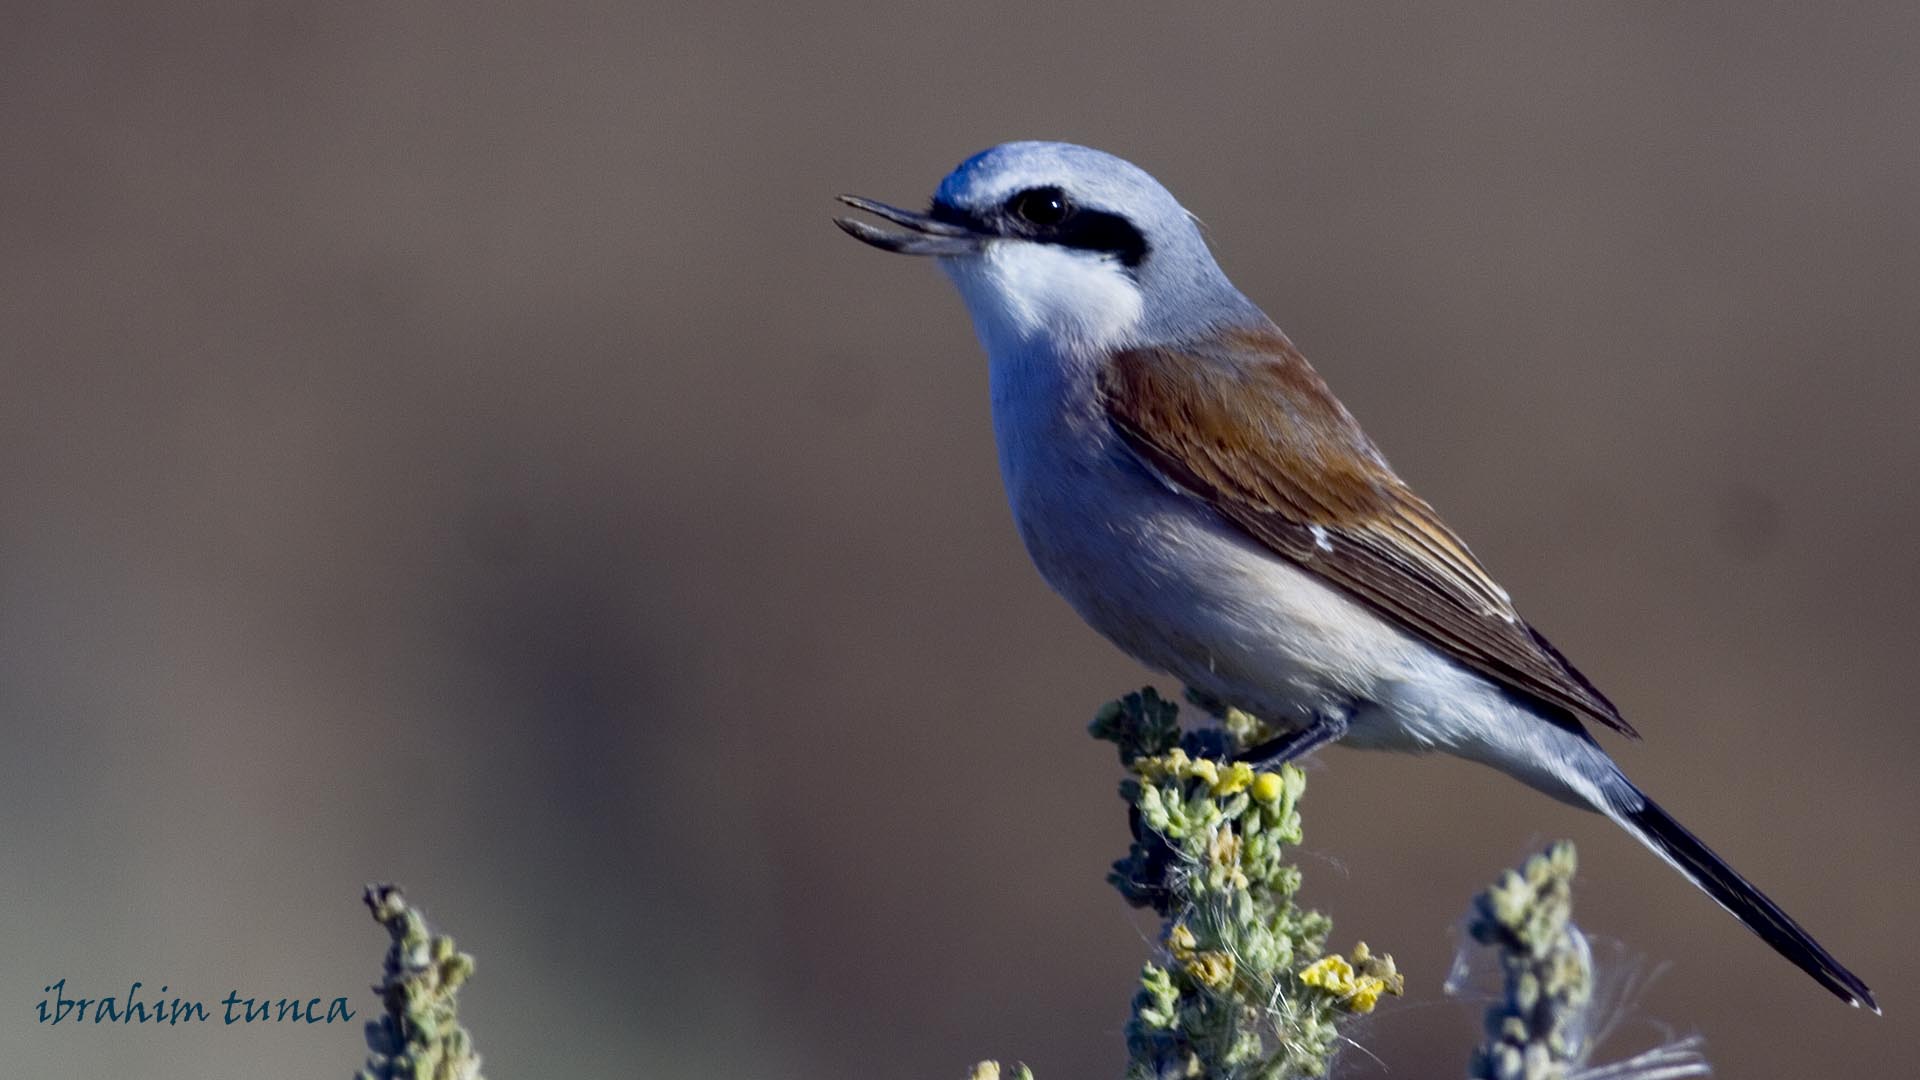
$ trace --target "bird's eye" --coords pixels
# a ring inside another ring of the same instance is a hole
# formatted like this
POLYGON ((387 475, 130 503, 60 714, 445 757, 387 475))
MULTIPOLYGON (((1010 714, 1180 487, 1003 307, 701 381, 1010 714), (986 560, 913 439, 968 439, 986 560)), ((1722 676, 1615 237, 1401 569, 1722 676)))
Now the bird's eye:
POLYGON ((1073 206, 1061 190, 1053 187, 1027 189, 1008 199, 1007 208, 1014 216, 1031 225, 1042 227, 1058 226, 1072 214, 1073 206))

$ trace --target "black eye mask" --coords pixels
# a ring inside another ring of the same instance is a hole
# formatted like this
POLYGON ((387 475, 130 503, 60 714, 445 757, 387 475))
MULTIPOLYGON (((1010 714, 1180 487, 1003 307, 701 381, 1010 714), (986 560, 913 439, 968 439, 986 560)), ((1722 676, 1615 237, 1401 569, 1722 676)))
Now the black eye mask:
POLYGON ((987 214, 975 214, 936 200, 930 208, 929 217, 985 234, 1025 239, 1112 256, 1128 269, 1139 267, 1150 251, 1144 235, 1125 217, 1076 204, 1060 188, 1046 187, 1019 191, 987 214))

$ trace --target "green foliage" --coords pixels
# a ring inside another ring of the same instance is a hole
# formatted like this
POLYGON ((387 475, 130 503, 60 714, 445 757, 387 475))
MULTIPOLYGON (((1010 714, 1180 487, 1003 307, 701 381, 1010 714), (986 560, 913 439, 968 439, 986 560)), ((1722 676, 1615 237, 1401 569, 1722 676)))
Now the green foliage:
POLYGON ((1163 700, 1154 688, 1148 687, 1102 706, 1090 725, 1090 732, 1097 739, 1114 743, 1118 749, 1122 765, 1130 766, 1137 758, 1165 753, 1179 743, 1181 732, 1178 720, 1179 705, 1163 700))
POLYGON ((1302 877, 1284 856, 1301 838, 1300 803, 1306 776, 1291 765, 1270 773, 1228 760, 1233 752, 1266 734, 1256 720, 1228 709, 1208 707, 1222 722, 1218 728, 1182 733, 1177 707, 1149 688, 1103 707, 1089 728, 1096 737, 1115 743, 1131 774, 1119 787, 1129 807, 1134 840, 1126 857, 1116 862, 1108 879, 1131 904, 1154 909, 1165 920, 1161 939, 1166 952, 1144 967, 1127 1032, 1129 1080, 1171 1077, 1270 1080, 1325 1074, 1338 1044, 1337 1022, 1347 1015, 1370 1012, 1382 993, 1400 993, 1403 983, 1390 957, 1376 957, 1361 943, 1349 959, 1324 951, 1331 920, 1294 902, 1302 877))

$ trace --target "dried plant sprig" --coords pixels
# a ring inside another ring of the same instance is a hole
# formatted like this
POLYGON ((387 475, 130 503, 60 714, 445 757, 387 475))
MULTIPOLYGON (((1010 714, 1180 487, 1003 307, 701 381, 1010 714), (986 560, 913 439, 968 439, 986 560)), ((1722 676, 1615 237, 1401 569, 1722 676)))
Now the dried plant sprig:
POLYGON ((473 957, 457 951, 451 937, 431 934, 422 914, 408 903, 397 885, 376 884, 367 886, 364 899, 375 920, 387 929, 391 939, 381 981, 372 987, 385 1004, 385 1012, 365 1026, 370 1055, 366 1066, 356 1073, 356 1080, 481 1080, 481 1060, 468 1033, 457 1021, 457 992, 473 970, 473 957))
POLYGON ((1476 941, 1497 947, 1505 980, 1506 995, 1489 1008, 1486 1020, 1487 1038, 1470 1065, 1469 1076, 1479 1080, 1560 1080, 1585 1055, 1581 1021, 1592 990, 1590 951, 1571 920, 1571 882, 1577 863, 1573 845, 1563 842, 1528 860, 1520 872, 1509 871, 1477 898, 1469 930, 1476 941))
POLYGON ((1607 1027, 1593 1023, 1595 1010, 1593 950, 1573 920, 1571 883, 1578 865, 1574 845, 1564 841, 1529 859, 1519 871, 1509 871, 1477 898, 1468 928, 1476 941, 1497 948, 1504 979, 1504 994, 1489 1007, 1486 1018, 1487 1039, 1475 1053, 1468 1073, 1471 1080, 1684 1080, 1711 1075, 1698 1037, 1672 1041, 1625 1060, 1599 1066, 1588 1065, 1596 1039, 1607 1027))

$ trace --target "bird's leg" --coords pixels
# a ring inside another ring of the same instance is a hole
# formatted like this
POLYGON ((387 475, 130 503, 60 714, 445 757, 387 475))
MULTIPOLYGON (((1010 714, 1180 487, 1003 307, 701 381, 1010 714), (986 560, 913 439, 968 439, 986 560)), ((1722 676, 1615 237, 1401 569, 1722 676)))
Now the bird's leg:
POLYGON ((1235 760, 1247 762, 1260 769, 1270 769, 1299 758, 1322 745, 1338 740, 1347 733, 1350 724, 1344 711, 1320 712, 1308 725, 1243 750, 1234 755, 1235 760))

